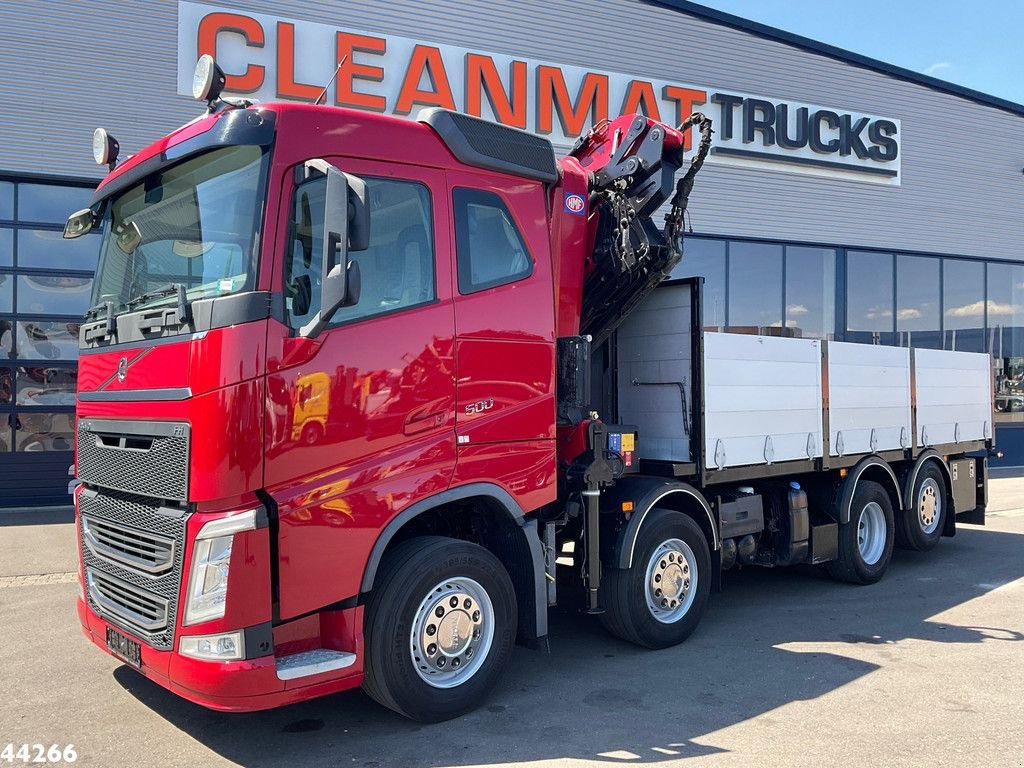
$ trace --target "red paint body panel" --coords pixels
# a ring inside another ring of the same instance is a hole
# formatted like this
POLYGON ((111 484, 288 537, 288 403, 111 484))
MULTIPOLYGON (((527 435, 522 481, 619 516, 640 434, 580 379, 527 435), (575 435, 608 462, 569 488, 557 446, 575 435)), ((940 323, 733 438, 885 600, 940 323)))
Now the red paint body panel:
POLYGON ((550 440, 459 446, 458 463, 452 485, 456 486, 476 482, 494 482, 513 496, 525 510, 531 511, 555 500, 557 495, 555 466, 555 442, 550 440))
MULTIPOLYGON (((298 338, 277 319, 263 320, 155 345, 81 355, 79 392, 190 389, 185 400, 78 401, 78 416, 127 420, 187 421, 193 429, 188 497, 194 512, 188 526, 176 637, 230 631, 275 620, 274 645, 278 656, 322 647, 355 652, 358 661, 347 669, 286 682, 277 678, 273 655, 243 662, 207 663, 142 645, 143 674, 188 699, 214 709, 251 712, 358 686, 363 672, 363 607, 322 610, 358 594, 369 555, 386 525, 410 505, 460 485, 484 481, 502 487, 529 513, 557 499, 557 453, 580 451, 581 430, 555 430, 556 337, 578 334, 583 279, 595 228, 585 205, 580 215, 565 206, 566 194, 586 196, 589 174, 607 162, 609 149, 599 141, 581 158, 561 161, 561 179, 550 189, 535 181, 468 167, 457 161, 430 127, 416 122, 357 111, 297 104, 268 104, 258 108, 277 112, 257 282, 258 289, 280 294, 296 165, 321 156, 351 174, 416 180, 430 188, 434 221, 436 300, 431 303, 329 328, 314 340, 298 338), (493 191, 505 201, 534 261, 531 276, 469 295, 459 294, 451 194, 457 186, 493 191), (259 505, 263 490, 276 501, 278 516, 275 542, 270 528, 237 534, 232 552, 225 617, 192 627, 181 627, 195 536, 204 521, 259 505), (130 364, 124 382, 115 375, 122 355, 130 364)), ((221 116, 214 115, 184 126, 123 163, 101 185, 172 146, 209 130, 221 116)), ((85 634, 103 649, 106 625, 79 599, 77 608, 85 634)), ((614 121, 602 135, 608 139, 620 124, 614 121)))
MULTIPOLYGON (((385 524, 409 504, 447 489, 455 463, 455 376, 450 217, 443 174, 431 169, 336 156, 332 161, 348 171, 365 175, 396 177, 424 183, 432 191, 437 299, 432 303, 327 329, 314 344, 289 336, 286 328, 272 321, 269 336, 267 427, 264 438, 266 488, 279 504, 279 566, 280 616, 286 619, 356 595, 370 551, 385 524), (314 440, 304 439, 307 425, 296 422, 298 398, 325 386, 328 408, 314 440)), ((285 250, 283 227, 278 250, 285 250)))
POLYGON ((588 174, 572 156, 560 160, 561 179, 551 190, 551 247, 556 315, 555 320, 556 338, 579 335, 585 267, 591 251, 588 247, 588 234, 591 227, 597 224, 591 221, 589 203, 580 214, 567 210, 566 201, 567 195, 578 195, 586 201, 588 196, 588 174))

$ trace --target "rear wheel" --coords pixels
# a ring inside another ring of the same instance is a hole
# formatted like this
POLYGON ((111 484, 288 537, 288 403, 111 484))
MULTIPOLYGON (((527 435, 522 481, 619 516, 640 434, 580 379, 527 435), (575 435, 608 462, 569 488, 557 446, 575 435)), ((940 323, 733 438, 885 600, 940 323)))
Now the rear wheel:
POLYGON ((868 584, 876 582, 883 576, 891 558, 894 541, 894 518, 890 497, 879 483, 864 480, 858 483, 850 507, 850 517, 848 522, 839 526, 838 539, 838 559, 825 564, 832 578, 858 584, 868 584))
POLYGON ((435 722, 455 717, 478 707, 493 688, 510 655, 516 632, 516 604, 512 582, 500 561, 486 549, 472 543, 441 537, 420 537, 401 543, 385 555, 378 579, 365 609, 365 691, 379 703, 417 721, 435 722))
POLYGON ((691 518, 680 512, 654 508, 648 515, 638 535, 631 568, 607 570, 602 585, 602 623, 613 634, 627 641, 649 648, 663 648, 682 642, 693 632, 700 620, 710 591, 711 579, 711 561, 707 542, 702 530, 691 518))
POLYGON ((927 551, 935 547, 942 535, 946 512, 946 494, 944 478, 941 470, 934 461, 927 461, 920 469, 916 478, 910 501, 910 509, 901 511, 898 516, 899 541, 902 547, 918 551, 927 551))

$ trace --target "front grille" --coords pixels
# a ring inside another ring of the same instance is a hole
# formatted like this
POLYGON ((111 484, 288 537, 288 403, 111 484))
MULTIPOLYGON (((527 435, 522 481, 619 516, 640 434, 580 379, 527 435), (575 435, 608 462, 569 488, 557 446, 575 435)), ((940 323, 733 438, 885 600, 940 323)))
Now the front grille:
POLYGON ((145 422, 121 421, 90 418, 78 421, 77 464, 78 477, 87 484, 164 499, 183 501, 187 500, 190 441, 190 429, 188 424, 171 422, 145 422))
POLYGON ((189 513, 183 506, 164 504, 160 500, 117 491, 86 487, 79 494, 79 511, 82 522, 80 548, 87 574, 94 576, 87 593, 91 608, 109 622, 135 635, 155 648, 166 650, 172 648, 182 577, 185 534, 189 513), (153 572, 127 560, 126 554, 144 560, 158 560, 166 555, 170 563, 153 572), (153 625, 152 606, 166 606, 164 618, 159 627, 153 625), (150 612, 141 611, 135 601, 150 605, 150 612), (129 589, 131 600, 123 593, 129 589))
POLYGON ((172 539, 151 534, 147 532, 96 518, 91 518, 83 516, 80 521, 83 528, 83 538, 87 546, 99 557, 132 567, 154 576, 164 573, 172 567, 176 542, 172 539))
POLYGON ((126 624, 144 633, 151 634, 166 629, 168 624, 169 601, 155 596, 128 583, 104 573, 86 568, 86 580, 90 599, 108 615, 118 617, 122 624, 126 624))

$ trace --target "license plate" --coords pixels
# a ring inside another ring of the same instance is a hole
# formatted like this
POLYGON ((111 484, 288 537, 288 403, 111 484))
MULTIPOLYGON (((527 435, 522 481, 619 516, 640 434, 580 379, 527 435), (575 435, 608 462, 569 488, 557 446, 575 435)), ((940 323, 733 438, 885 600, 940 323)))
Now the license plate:
POLYGON ((140 643, 111 628, 109 626, 106 630, 106 643, 109 651, 119 658, 137 669, 141 669, 141 648, 140 643))

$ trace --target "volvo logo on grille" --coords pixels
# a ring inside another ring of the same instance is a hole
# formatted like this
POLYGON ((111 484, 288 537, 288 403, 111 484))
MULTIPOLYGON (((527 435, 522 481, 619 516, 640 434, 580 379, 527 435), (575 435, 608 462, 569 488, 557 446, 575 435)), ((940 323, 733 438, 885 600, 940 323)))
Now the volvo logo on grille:
POLYGON ((127 358, 122 356, 119 361, 117 371, 117 377, 120 382, 124 382, 126 378, 128 366, 127 358))

